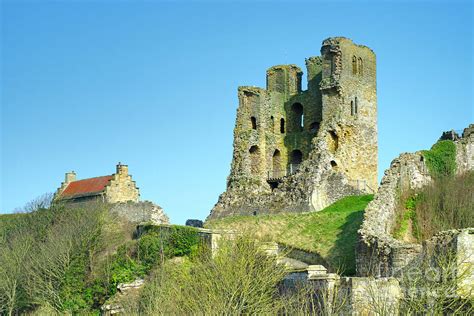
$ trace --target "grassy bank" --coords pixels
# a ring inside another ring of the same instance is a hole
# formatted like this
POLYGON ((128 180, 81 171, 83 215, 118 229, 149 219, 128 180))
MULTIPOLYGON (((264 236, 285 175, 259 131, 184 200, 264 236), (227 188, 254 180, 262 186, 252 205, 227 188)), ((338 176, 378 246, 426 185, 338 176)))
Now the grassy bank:
POLYGON ((239 231, 251 231, 264 240, 270 240, 301 249, 317 253, 334 268, 342 269, 346 275, 355 274, 355 255, 354 251, 357 239, 357 232, 363 220, 363 211, 369 202, 373 199, 372 195, 346 197, 338 201, 319 212, 296 214, 298 213, 286 214, 230 217, 206 222, 206 227, 210 228, 229 229, 239 231))

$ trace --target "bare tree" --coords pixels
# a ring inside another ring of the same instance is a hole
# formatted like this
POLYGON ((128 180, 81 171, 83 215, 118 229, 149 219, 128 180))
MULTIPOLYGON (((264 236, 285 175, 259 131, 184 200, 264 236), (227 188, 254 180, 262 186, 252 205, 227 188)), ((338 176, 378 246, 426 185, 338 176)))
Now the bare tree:
POLYGON ((30 213, 36 211, 40 209, 45 209, 50 207, 54 197, 54 193, 45 193, 28 202, 22 207, 15 208, 13 212, 14 213, 30 213))
POLYGON ((9 315, 13 315, 18 308, 21 300, 24 299, 24 290, 23 286, 26 279, 26 274, 23 268, 34 243, 32 237, 26 234, 22 234, 12 239, 0 244, 0 313, 6 313, 9 315))

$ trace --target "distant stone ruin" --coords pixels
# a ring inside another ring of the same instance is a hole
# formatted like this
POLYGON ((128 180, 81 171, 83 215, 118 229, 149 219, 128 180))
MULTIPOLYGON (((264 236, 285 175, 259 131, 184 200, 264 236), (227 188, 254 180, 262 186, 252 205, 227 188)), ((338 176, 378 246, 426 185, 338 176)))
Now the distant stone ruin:
POLYGON ((267 89, 245 86, 238 89, 239 104, 234 132, 234 148, 231 171, 227 181, 227 189, 212 210, 209 219, 233 215, 255 215, 263 213, 317 211, 345 196, 375 192, 377 188, 377 111, 376 88, 376 60, 374 52, 368 47, 355 44, 349 39, 340 36, 323 40, 320 56, 306 58, 308 90, 301 90, 302 70, 295 65, 279 65, 267 69, 267 89))

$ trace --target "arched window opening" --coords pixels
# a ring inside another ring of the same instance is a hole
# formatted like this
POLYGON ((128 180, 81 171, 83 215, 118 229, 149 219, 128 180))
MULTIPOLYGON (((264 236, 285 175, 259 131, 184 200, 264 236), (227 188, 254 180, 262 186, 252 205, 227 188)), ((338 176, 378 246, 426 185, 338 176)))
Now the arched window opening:
POLYGON ((272 178, 280 178, 284 176, 282 172, 281 163, 281 154, 279 150, 277 149, 276 149, 273 154, 272 161, 272 178))
POLYGON ((303 117, 304 119, 303 106, 299 103, 294 103, 292 106, 292 117, 293 121, 292 128, 293 131, 301 131, 303 127, 304 121, 303 117))
POLYGON ((250 165, 251 173, 254 174, 259 174, 260 159, 260 151, 258 146, 253 146, 249 149, 250 157, 250 165))
POLYGON ((290 163, 289 168, 289 173, 292 174, 296 172, 298 170, 301 163, 303 159, 303 155, 301 151, 299 150, 293 150, 290 155, 289 159, 290 163))
POLYGON ((357 58, 358 57, 354 56, 352 58, 352 72, 355 76, 357 73, 357 58))
POLYGON ((360 56, 358 59, 357 71, 358 69, 358 74, 361 75, 363 74, 363 64, 362 59, 360 56))
POLYGON ((337 171, 338 169, 339 171, 339 168, 336 162, 337 161, 332 160, 330 163, 333 170, 337 171))
POLYGON ((351 101, 351 116, 354 116, 355 114, 355 110, 354 101, 351 101))
POLYGON ((256 118, 252 116, 251 119, 252 129, 256 130, 257 128, 257 122, 256 118))
POLYGON ((355 98, 354 113, 357 114, 358 112, 358 99, 356 96, 355 98))
POLYGON ((271 129, 273 133, 274 131, 274 126, 275 126, 274 122, 274 118, 272 115, 270 118, 271 124, 271 129))
POLYGON ((281 118, 280 123, 280 133, 284 134, 285 132, 285 122, 284 118, 281 118))
POLYGON ((320 123, 316 122, 312 122, 314 123, 311 123, 309 130, 310 128, 310 132, 315 133, 317 133, 319 129, 320 125, 320 123))

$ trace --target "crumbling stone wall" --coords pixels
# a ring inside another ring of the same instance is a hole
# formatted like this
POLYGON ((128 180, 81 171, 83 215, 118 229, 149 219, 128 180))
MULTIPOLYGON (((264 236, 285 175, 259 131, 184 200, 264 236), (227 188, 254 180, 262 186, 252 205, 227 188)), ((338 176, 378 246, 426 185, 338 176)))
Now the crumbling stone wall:
POLYGON ((301 91, 301 71, 296 65, 282 65, 271 67, 267 72, 267 89, 252 87, 238 87, 239 104, 234 132, 234 148, 231 170, 227 183, 227 191, 222 194, 210 214, 210 218, 234 215, 247 215, 263 213, 317 211, 344 196, 375 191, 377 186, 377 122, 375 53, 367 47, 355 44, 349 39, 338 37, 322 41, 321 56, 307 58, 308 90, 301 91))
POLYGON ((462 135, 462 138, 459 138, 456 142, 456 155, 457 173, 463 173, 470 170, 474 170, 474 124, 470 124, 469 127, 465 128, 462 135))
MULTIPOLYGON (((422 253, 422 246, 418 244, 413 244, 400 241, 393 238, 392 233, 397 215, 396 211, 398 198, 401 192, 420 188, 432 181, 421 152, 405 153, 392 161, 390 168, 386 170, 378 191, 373 200, 366 208, 363 223, 359 232, 359 240, 356 251, 356 269, 359 276, 396 276, 422 253)), ((472 124, 465 131, 462 138, 455 141, 456 147, 457 173, 474 170, 473 141, 472 124)))
POLYGON ((117 215, 126 219, 130 222, 138 225, 143 224, 152 224, 154 225, 169 224, 169 219, 160 206, 153 203, 149 201, 135 202, 129 202, 125 202, 113 204, 111 208, 111 212, 117 215))

